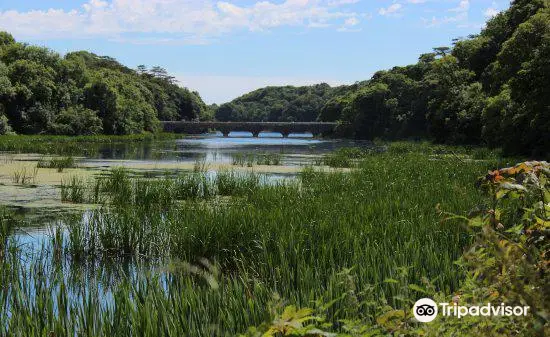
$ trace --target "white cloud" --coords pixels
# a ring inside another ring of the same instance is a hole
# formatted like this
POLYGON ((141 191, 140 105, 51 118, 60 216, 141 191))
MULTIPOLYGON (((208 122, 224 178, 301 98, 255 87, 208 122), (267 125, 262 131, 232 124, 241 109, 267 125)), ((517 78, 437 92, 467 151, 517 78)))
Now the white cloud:
POLYGON ((354 26, 359 24, 360 22, 356 17, 352 17, 350 18, 345 20, 344 24, 347 26, 354 26))
POLYGON ((360 22, 360 20, 356 17, 352 17, 350 18, 345 20, 344 24, 339 28, 336 30, 339 32, 358 32, 363 31, 359 28, 354 27, 357 26, 360 22))
POLYGON ((416 4, 420 4, 425 3, 428 1, 426 0, 407 0, 407 3, 416 4))
POLYGON ((459 13, 468 11, 470 7, 470 1, 468 0, 461 0, 458 5, 459 6, 451 9, 449 9, 449 11, 454 12, 459 12, 459 13))
POLYGON ((332 0, 328 2, 329 7, 330 6, 338 6, 355 4, 361 1, 359 0, 332 0))
POLYGON ((394 15, 398 14, 402 8, 402 5, 398 3, 395 3, 386 8, 380 8, 379 10, 379 14, 383 16, 394 15))
POLYGON ((235 98, 256 89, 267 86, 274 86, 293 85, 297 86, 318 84, 319 83, 327 83, 333 86, 341 85, 346 83, 336 80, 329 80, 317 78, 302 78, 280 77, 237 76, 198 75, 190 75, 182 74, 176 76, 181 85, 191 88, 200 92, 201 96, 208 104, 215 103, 221 104, 230 101, 235 98))
POLYGON ((339 7, 357 2, 357 0, 287 0, 283 2, 259 1, 247 6, 238 6, 228 1, 200 0, 89 0, 81 8, 68 11, 59 9, 37 10, 22 12, 12 10, 0 11, 0 29, 9 31, 18 36, 30 38, 85 37, 99 36, 124 40, 124 35, 135 33, 174 35, 162 37, 168 39, 178 39, 182 41, 208 41, 223 34, 237 30, 260 31, 286 26, 318 27, 341 26, 349 19, 357 17, 358 13, 340 10, 339 7))
POLYGON ((491 18, 497 15, 500 12, 495 8, 487 8, 484 12, 484 16, 487 18, 491 18))
POLYGON ((493 2, 491 7, 487 8, 483 13, 486 18, 489 19, 495 16, 499 13, 499 9, 498 11, 496 2, 493 2))
POLYGON ((455 13, 454 14, 442 17, 436 17, 434 16, 430 19, 422 18, 422 20, 427 27, 435 27, 447 24, 455 24, 458 28, 462 28, 475 26, 476 27, 480 25, 474 24, 470 24, 469 21, 470 0, 460 0, 456 6, 447 10, 447 12, 455 13))

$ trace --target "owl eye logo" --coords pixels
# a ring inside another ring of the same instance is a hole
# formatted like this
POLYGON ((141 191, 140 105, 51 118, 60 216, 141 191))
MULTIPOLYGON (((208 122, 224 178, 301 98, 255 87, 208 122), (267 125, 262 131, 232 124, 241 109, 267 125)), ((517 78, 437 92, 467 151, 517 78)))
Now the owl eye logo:
POLYGON ((434 315, 435 311, 435 307, 428 304, 424 304, 417 307, 416 308, 416 314, 420 316, 430 316, 434 315))
POLYGON ((425 322, 425 323, 433 321, 437 316, 438 312, 438 308, 436 303, 432 299, 426 298, 422 298, 416 302, 414 306, 412 311, 416 319, 420 322, 425 322))

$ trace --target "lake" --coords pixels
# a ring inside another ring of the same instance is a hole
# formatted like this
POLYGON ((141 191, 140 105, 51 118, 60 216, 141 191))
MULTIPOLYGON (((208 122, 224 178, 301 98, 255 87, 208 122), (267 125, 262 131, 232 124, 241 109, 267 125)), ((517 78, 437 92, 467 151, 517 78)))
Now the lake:
MULTIPOLYGON (((28 186, 21 186, 10 181, 10 172, 24 166, 30 171, 45 156, 29 154, 4 154, 3 179, 4 186, 0 191, 0 198, 3 203, 17 210, 19 214, 27 220, 27 225, 16 229, 12 237, 23 252, 23 267, 36 268, 37 261, 48 261, 56 249, 51 245, 56 235, 62 237, 65 244, 68 240, 67 221, 88 221, 89 211, 95 205, 76 205, 60 202, 59 185, 72 176, 91 178, 106 172, 114 167, 124 167, 135 172, 151 176, 191 170, 199 163, 205 165, 207 176, 213 179, 220 170, 253 171, 261 173, 266 184, 294 178, 304 166, 312 165, 327 153, 343 147, 369 145, 348 140, 316 139, 310 134, 293 134, 286 138, 277 133, 262 132, 256 139, 248 132, 233 132, 226 138, 220 133, 184 137, 180 139, 133 143, 101 144, 86 156, 77 159, 78 168, 56 172, 50 169, 39 169, 32 184, 28 186), (275 155, 278 159, 276 164, 264 165, 259 158, 275 155)), ((116 283, 117 275, 122 272, 127 276, 154 270, 162 274, 167 261, 158 261, 127 259, 117 264, 94 262, 88 265, 73 266, 68 260, 61 263, 66 272, 65 277, 77 286, 72 296, 76 296, 92 284, 103 292, 102 298, 108 305, 110 297, 109 284, 116 283), (74 282, 74 274, 81 278, 78 282, 74 282)), ((51 268, 49 263, 41 267, 51 268)))

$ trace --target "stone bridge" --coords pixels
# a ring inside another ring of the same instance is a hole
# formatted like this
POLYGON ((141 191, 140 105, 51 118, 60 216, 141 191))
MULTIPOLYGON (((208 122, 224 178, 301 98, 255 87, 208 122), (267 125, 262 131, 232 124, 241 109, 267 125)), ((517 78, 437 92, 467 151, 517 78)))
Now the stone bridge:
POLYGON ((285 139, 291 133, 298 133, 311 132, 314 136, 325 135, 330 135, 335 129, 338 123, 326 122, 203 122, 181 121, 163 121, 161 123, 165 132, 169 132, 191 134, 198 134, 205 133, 211 130, 219 131, 226 137, 233 131, 240 131, 251 132, 254 137, 258 137, 259 133, 263 131, 280 132, 285 139))

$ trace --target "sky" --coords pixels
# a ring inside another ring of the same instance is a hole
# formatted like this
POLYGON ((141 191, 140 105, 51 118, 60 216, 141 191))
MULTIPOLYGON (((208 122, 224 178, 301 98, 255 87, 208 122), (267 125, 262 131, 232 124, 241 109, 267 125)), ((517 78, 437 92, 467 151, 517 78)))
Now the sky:
POLYGON ((179 80, 180 85, 198 91, 207 103, 223 103, 257 88, 269 85, 306 85, 324 82, 333 85, 349 84, 368 79, 378 70, 415 63, 420 54, 431 51, 433 47, 452 45, 452 38, 459 38, 478 33, 488 19, 509 6, 509 0, 248 0, 225 1, 205 0, 0 0, 0 30, 8 31, 19 41, 46 46, 62 54, 77 50, 87 50, 97 54, 110 56, 133 68, 142 65, 164 67, 179 80))

